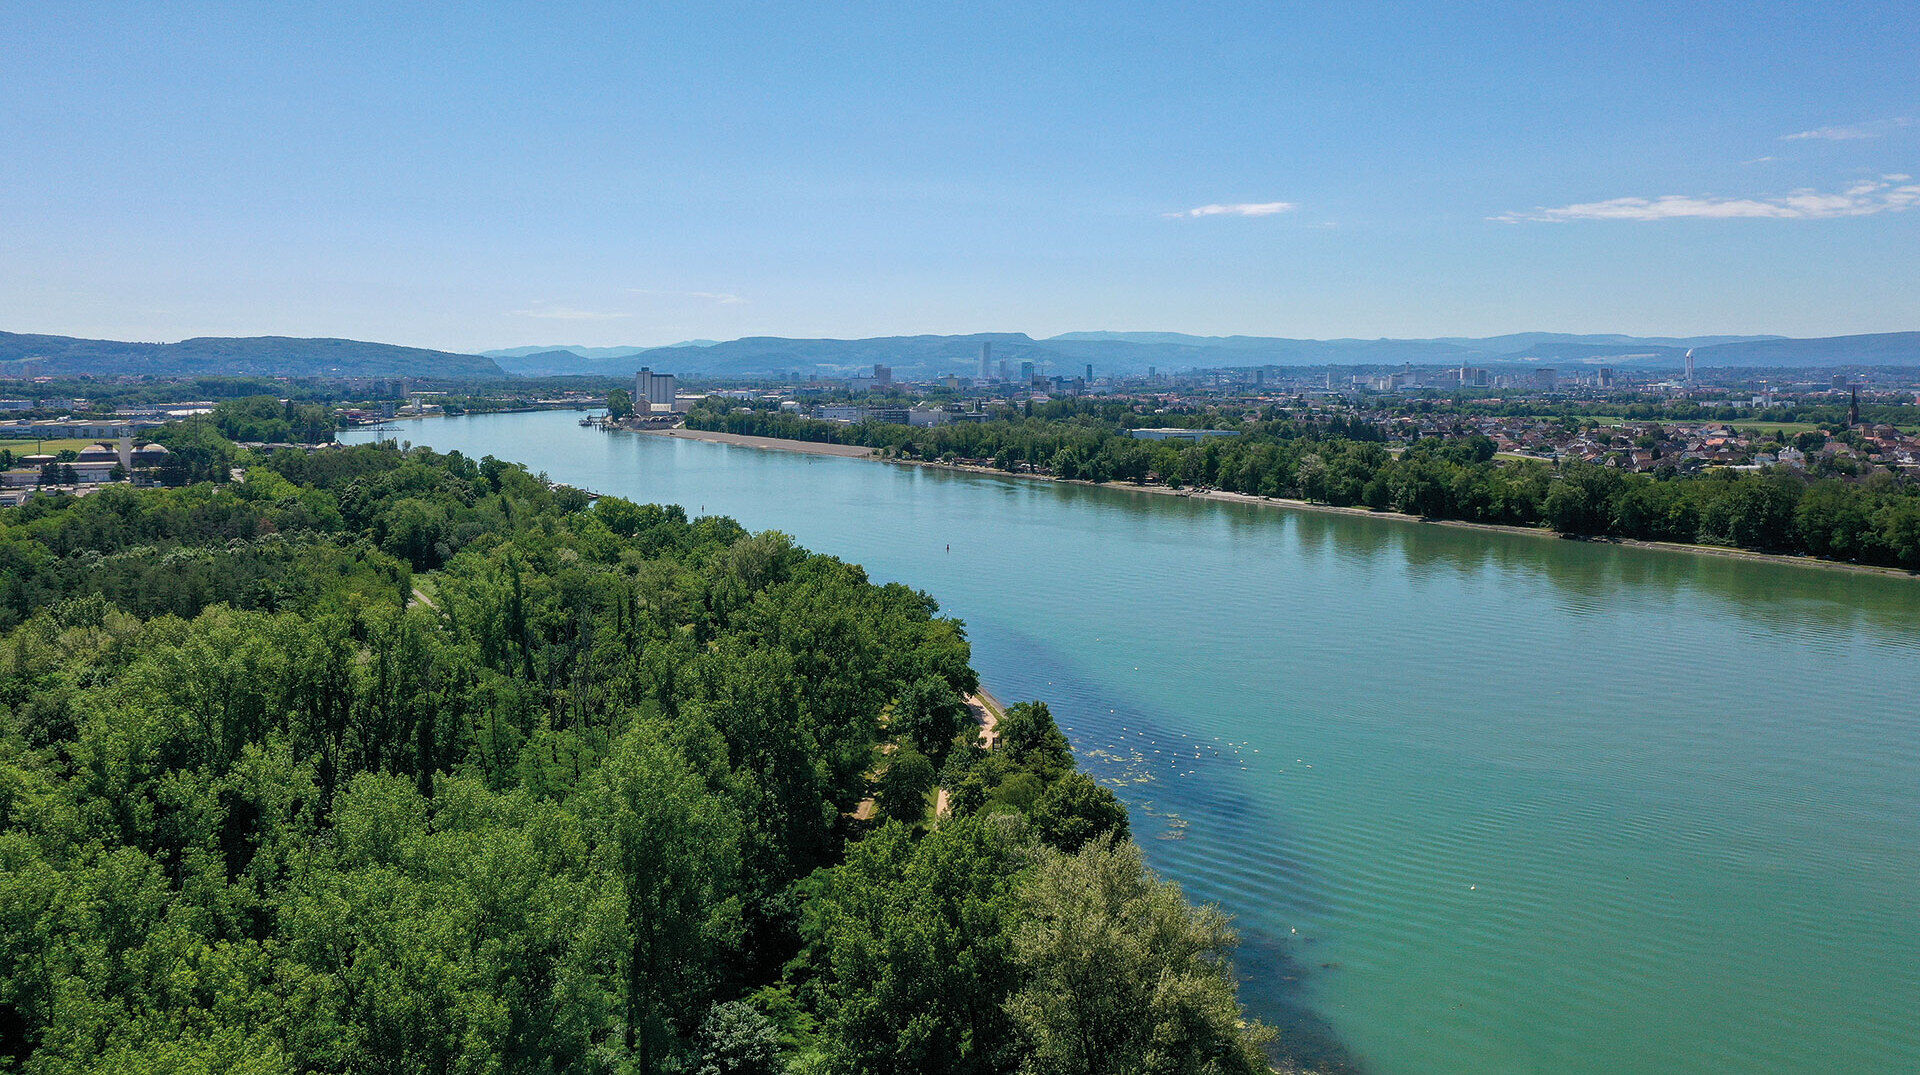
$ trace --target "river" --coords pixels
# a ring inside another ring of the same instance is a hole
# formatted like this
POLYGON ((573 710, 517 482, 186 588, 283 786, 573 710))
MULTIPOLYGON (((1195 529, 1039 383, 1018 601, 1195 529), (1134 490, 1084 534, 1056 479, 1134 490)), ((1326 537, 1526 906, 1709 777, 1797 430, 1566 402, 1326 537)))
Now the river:
POLYGON ((595 491, 733 517, 925 590, 966 624, 983 682, 1003 700, 1046 699, 1091 773, 1116 787, 1155 868, 1237 917, 1244 998, 1309 1058, 1345 1060, 1368 1072, 1920 1071, 1920 580, 1098 489, 579 428, 574 414, 553 412, 423 420, 386 436, 515 461, 595 491))

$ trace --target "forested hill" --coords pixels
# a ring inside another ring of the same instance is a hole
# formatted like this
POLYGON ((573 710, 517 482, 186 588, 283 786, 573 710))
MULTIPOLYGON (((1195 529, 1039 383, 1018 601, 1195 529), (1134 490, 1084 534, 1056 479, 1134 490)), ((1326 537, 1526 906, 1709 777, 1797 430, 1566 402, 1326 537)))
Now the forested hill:
POLYGON ((491 358, 354 340, 277 337, 198 338, 172 343, 139 343, 0 332, 0 371, 20 375, 30 363, 40 376, 87 375, 358 377, 404 377, 446 381, 503 378, 507 375, 491 358))
POLYGON ((1116 799, 1082 774, 1043 704, 1010 706, 991 753, 976 744, 961 696, 977 686, 964 633, 923 594, 722 519, 553 488, 513 465, 386 446, 240 458, 246 482, 39 498, 0 516, 0 1070, 31 1072, 1007 1073, 1259 1072, 1268 1031, 1243 1021, 1225 961, 1232 939, 1219 915, 1192 907, 1144 868, 1116 799), (935 785, 951 791, 952 813, 932 817, 935 785))
POLYGON ((1901 366, 1920 362, 1920 332, 1894 332, 1811 339, 1773 339, 1725 343, 1699 349, 1695 358, 1702 366, 1751 367, 1811 365, 1810 359, 1832 364, 1901 366))

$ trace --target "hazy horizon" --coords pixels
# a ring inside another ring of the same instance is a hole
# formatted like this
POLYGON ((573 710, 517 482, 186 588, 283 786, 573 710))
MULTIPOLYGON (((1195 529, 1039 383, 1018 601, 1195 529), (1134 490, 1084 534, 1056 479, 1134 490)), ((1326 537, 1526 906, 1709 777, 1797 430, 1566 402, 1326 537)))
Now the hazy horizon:
POLYGON ((1379 6, 1288 12, 1250 3, 1189 12, 1150 5, 987 5, 962 11, 796 5, 494 6, 480 19, 462 11, 348 4, 299 12, 241 4, 13 6, 0 15, 11 75, 1 87, 0 326, 123 341, 254 335, 335 336, 470 352, 569 339, 584 347, 764 336, 855 338, 1022 326, 1037 338, 1098 326, 1321 339, 1486 336, 1512 331, 1828 336, 1920 326, 1920 67, 1920 25, 1903 2, 1822 8, 1484 5, 1435 12, 1379 6))
MULTIPOLYGON (((854 341, 891 338, 1025 335, 1037 343, 1081 333, 1102 333, 1118 337, 1132 335, 1172 335, 1208 339, 1253 338, 1289 339, 1310 342, 1381 341, 1480 340, 1525 335, 1566 336, 1572 337, 1617 336, 1638 340, 1731 338, 1742 339, 1768 337, 1788 339, 1822 338, 1753 331, 1683 333, 1669 332, 1628 333, 1608 330, 1577 331, 1525 328, 1477 334, 1437 333, 1413 336, 1371 336, 1352 333, 1328 336, 1278 336, 1268 333, 1239 332, 1191 333, 1165 328, 1119 329, 1070 329, 1045 335, 1017 330, 989 329, 964 329, 948 332, 884 332, 860 336, 802 336, 791 333, 769 332, 709 339, 677 339, 654 342, 623 341, 596 343, 539 341, 528 343, 483 345, 469 349, 439 346, 430 342, 347 336, 337 333, 258 332, 242 336, 220 333, 199 333, 163 338, 118 338, 0 325, 0 332, 24 335, 44 335, 140 344, 172 344, 198 338, 253 338, 344 339, 358 342, 418 348, 456 354, 477 355, 507 351, 584 349, 588 350, 653 349, 726 343, 748 338, 854 341)), ((1917 328, 1899 328, 1866 333, 1836 333, 1831 336, 1918 332, 1917 328)))

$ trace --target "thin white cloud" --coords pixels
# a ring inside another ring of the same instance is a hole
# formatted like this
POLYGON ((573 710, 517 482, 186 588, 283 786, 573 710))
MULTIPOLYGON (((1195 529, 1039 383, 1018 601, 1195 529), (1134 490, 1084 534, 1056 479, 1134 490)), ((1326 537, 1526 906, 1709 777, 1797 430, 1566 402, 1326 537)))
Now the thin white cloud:
POLYGON ((628 293, 651 296, 698 299, 718 305, 742 304, 745 300, 737 294, 698 291, 628 288, 628 293))
POLYGON ((1849 125, 1826 126, 1782 135, 1780 140, 1787 141, 1815 140, 1832 141, 1843 141, 1879 138, 1893 130, 1914 125, 1916 121, 1913 117, 1898 117, 1890 119, 1849 125))
POLYGON ((517 310, 509 312, 514 316, 542 319, 569 321, 591 321, 624 319, 633 316, 627 313, 594 311, 560 306, 542 306, 533 309, 517 310))
POLYGON ((1169 218, 1197 218, 1217 216, 1262 217, 1288 212, 1298 208, 1295 203, 1276 201, 1260 203, 1209 204, 1181 211, 1164 214, 1169 218))
POLYGON ((1861 126, 1829 126, 1782 135, 1780 140, 1787 141, 1812 140, 1839 141, 1870 139, 1880 137, 1880 132, 1861 126))
POLYGON ((1841 192, 1827 193, 1804 188, 1786 195, 1743 198, 1677 195, 1648 198, 1632 197, 1502 214, 1487 219, 1507 223, 1584 221, 1654 221, 1678 219, 1823 219, 1865 216, 1904 211, 1920 205, 1920 185, 1911 184, 1907 175, 1889 175, 1877 180, 1858 183, 1841 192))
POLYGON ((1739 162, 1744 166, 1775 161, 1776 157, 1769 155, 1749 159, 1739 162))

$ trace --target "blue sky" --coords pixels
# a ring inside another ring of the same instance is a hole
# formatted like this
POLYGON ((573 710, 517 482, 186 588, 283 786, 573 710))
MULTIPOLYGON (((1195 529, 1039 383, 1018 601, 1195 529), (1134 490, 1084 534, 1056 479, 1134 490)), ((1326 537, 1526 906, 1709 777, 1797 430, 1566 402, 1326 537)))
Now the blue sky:
POLYGON ((270 333, 349 336, 461 350, 536 343, 646 344, 696 337, 1125 329, 1327 337, 1474 335, 1526 330, 1817 335, 1920 328, 1920 16, 1911 2, 1829 4, 592 4, 88 4, 0 2, 0 329, 137 339, 270 333))

